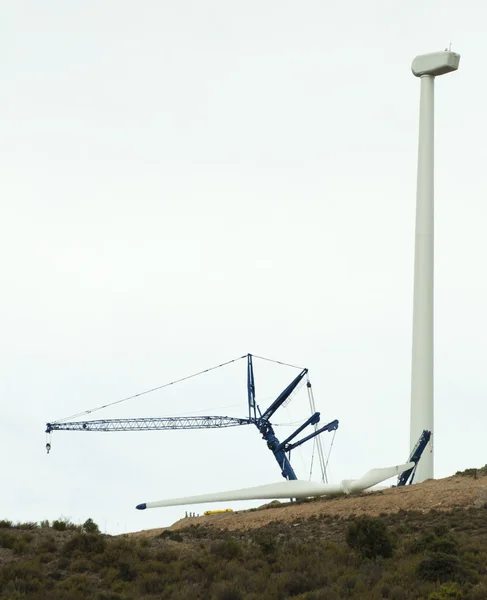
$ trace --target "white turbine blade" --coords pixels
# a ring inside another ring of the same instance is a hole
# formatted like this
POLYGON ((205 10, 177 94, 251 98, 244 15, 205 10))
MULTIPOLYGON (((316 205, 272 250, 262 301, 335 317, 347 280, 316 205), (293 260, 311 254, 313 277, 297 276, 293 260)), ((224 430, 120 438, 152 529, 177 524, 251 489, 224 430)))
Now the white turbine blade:
POLYGON ((184 497, 140 504, 136 508, 140 510, 152 508, 218 502, 224 502, 251 500, 259 500, 283 498, 300 498, 346 494, 362 491, 413 467, 415 463, 407 463, 397 466, 371 470, 357 480, 345 480, 338 484, 326 484, 315 482, 309 482, 300 480, 284 481, 272 484, 221 492, 184 497))
POLYGON ((414 467, 415 463, 411 462, 391 467, 374 469, 369 471, 360 478, 349 482, 349 489, 352 493, 367 489, 392 477, 396 476, 405 471, 414 467))
POLYGON ((340 484, 325 484, 296 480, 292 480, 248 488, 186 497, 177 498, 141 504, 136 507, 139 509, 174 506, 189 504, 209 503, 214 502, 270 499, 285 498, 302 498, 312 496, 318 496, 328 494, 337 494, 341 493, 341 489, 340 484))

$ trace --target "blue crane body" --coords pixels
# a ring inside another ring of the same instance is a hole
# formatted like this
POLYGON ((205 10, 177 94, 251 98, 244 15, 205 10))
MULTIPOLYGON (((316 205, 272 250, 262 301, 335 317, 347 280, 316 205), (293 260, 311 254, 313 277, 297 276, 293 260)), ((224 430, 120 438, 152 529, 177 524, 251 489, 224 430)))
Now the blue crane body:
MULTIPOLYGON (((270 420, 277 410, 288 402, 300 386, 306 380, 307 387, 311 389, 311 384, 307 378, 308 369, 303 369, 262 414, 256 401, 252 354, 247 354, 247 389, 249 417, 243 418, 224 416, 199 416, 177 417, 143 418, 111 419, 67 422, 54 422, 46 424, 46 433, 49 434, 53 431, 145 431, 149 430, 202 429, 224 428, 252 424, 256 426, 279 465, 283 478, 296 481, 297 477, 290 463, 290 455, 291 451, 307 441, 326 431, 335 431, 338 427, 340 421, 336 420, 330 422, 294 443, 291 442, 308 426, 316 426, 320 420, 320 413, 316 412, 295 431, 282 443, 277 438, 270 420)), ((49 441, 46 446, 48 453, 51 447, 49 441)))
POLYGON ((412 451, 408 461, 414 463, 414 467, 404 472, 398 477, 398 481, 397 486, 402 486, 413 483, 415 473, 417 465, 431 437, 431 431, 423 430, 418 441, 412 451))

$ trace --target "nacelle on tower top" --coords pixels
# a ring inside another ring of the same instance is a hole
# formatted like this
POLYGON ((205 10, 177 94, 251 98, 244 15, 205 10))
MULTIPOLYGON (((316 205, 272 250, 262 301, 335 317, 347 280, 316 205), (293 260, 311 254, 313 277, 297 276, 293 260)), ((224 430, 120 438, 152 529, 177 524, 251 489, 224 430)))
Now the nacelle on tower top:
POLYGON ((420 77, 424 75, 438 76, 444 74, 457 70, 459 66, 460 56, 459 54, 449 51, 444 51, 417 56, 412 63, 412 71, 415 76, 420 77))

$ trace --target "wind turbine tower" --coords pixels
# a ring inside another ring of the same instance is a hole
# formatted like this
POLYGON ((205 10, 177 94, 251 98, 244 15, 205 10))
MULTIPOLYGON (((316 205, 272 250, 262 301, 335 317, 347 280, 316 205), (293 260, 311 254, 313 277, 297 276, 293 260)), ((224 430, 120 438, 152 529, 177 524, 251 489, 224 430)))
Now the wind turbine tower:
POLYGON ((417 56, 412 63, 412 72, 421 81, 417 184, 413 317, 410 441, 411 451, 424 429, 432 432, 429 451, 425 451, 418 465, 415 479, 418 483, 434 477, 434 456, 433 452, 434 426, 434 85, 436 77, 457 70, 459 65, 460 55, 450 51, 446 51, 417 56))

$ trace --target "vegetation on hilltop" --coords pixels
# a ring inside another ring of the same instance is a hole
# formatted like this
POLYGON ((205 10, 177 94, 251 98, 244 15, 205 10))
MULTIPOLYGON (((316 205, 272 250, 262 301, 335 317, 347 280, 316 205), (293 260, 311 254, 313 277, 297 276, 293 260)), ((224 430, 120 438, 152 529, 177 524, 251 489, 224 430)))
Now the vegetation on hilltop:
POLYGON ((487 465, 485 465, 485 466, 478 469, 476 468, 470 468, 463 471, 457 471, 456 474, 458 476, 472 477, 475 478, 487 476, 487 465))
POLYGON ((340 518, 322 515, 287 523, 272 523, 258 530, 231 532, 195 525, 179 531, 167 530, 155 537, 109 536, 100 534, 95 523, 90 519, 82 526, 75 526, 66 521, 15 524, 0 520, 0 598, 47 600, 128 600, 132 599, 215 600, 338 600, 344 598, 406 600, 445 600, 449 599, 482 600, 487 599, 487 506, 480 508, 458 509, 447 512, 401 512, 376 518, 364 517, 340 518))

